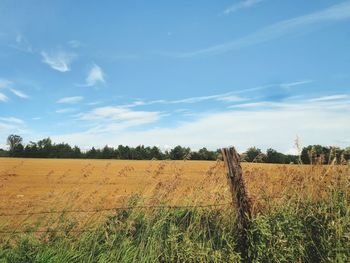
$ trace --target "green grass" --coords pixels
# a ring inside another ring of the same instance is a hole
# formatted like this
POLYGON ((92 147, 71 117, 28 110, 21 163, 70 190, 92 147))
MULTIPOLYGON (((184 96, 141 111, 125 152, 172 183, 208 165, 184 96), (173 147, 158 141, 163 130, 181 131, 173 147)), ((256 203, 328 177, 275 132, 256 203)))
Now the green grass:
POLYGON ((64 232, 54 232, 42 234, 24 234, 13 236, 9 239, 3 238, 0 247, 0 262, 144 262, 322 262, 349 262, 350 256, 350 217, 349 196, 341 192, 332 192, 330 198, 323 201, 295 200, 287 202, 283 205, 275 205, 268 211, 254 215, 248 235, 249 244, 247 248, 249 257, 245 261, 241 259, 239 249, 240 237, 236 228, 234 211, 226 208, 216 209, 201 208, 191 209, 172 209, 166 208, 150 210, 134 209, 119 211, 109 217, 91 232, 79 233, 69 232, 75 224, 66 220, 60 228, 64 232))

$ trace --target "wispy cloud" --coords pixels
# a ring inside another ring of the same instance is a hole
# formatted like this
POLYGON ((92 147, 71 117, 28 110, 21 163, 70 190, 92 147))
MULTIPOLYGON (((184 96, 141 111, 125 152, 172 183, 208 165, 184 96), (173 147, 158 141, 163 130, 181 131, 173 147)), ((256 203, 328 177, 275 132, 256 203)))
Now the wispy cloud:
POLYGON ((123 105, 123 107, 132 107, 148 105, 157 104, 191 104, 203 102, 212 100, 215 101, 228 102, 232 102, 245 101, 249 99, 235 95, 237 92, 232 91, 234 92, 230 92, 212 95, 204 96, 199 96, 184 98, 176 100, 161 99, 155 100, 146 101, 142 100, 136 100, 133 102, 129 104, 123 105))
POLYGON ((45 51, 41 51, 42 58, 42 62, 48 65, 53 69, 61 72, 65 72, 70 71, 70 65, 76 56, 76 55, 72 53, 68 53, 64 51, 58 51, 49 53, 45 51))
POLYGON ((233 96, 234 92, 229 92, 227 93, 220 94, 205 96, 193 97, 176 100, 165 101, 165 103, 175 104, 184 103, 196 103, 211 100, 228 102, 235 101, 243 101, 248 99, 241 97, 234 95, 233 96))
POLYGON ((323 101, 330 101, 337 100, 348 99, 349 97, 349 95, 345 94, 338 94, 336 95, 324 96, 316 98, 315 98, 308 100, 312 102, 323 101))
POLYGON ((83 97, 81 96, 74 96, 70 97, 64 97, 58 100, 57 99, 57 103, 73 104, 75 104, 83 100, 83 97))
MULTIPOLYGON (((29 96, 23 92, 17 89, 13 88, 14 83, 11 81, 4 79, 0 79, 0 89, 4 89, 9 91, 18 97, 25 99, 29 98, 29 96)), ((1 97, 6 100, 7 100, 7 96, 5 94, 1 93, 4 96, 0 96, 0 100, 1 102, 1 97)))
POLYGON ((232 13, 236 12, 242 9, 246 9, 255 6, 263 1, 264 0, 245 0, 238 2, 230 6, 223 11, 224 16, 225 15, 228 15, 232 13))
POLYGON ((9 123, 19 124, 23 124, 24 122, 23 120, 15 117, 0 117, 0 121, 3 121, 9 123))
MULTIPOLYGON (((289 151, 292 147, 296 134, 300 135, 304 145, 320 143, 327 145, 333 145, 348 138, 350 132, 349 119, 350 108, 338 109, 331 110, 318 103, 313 103, 313 107, 307 106, 308 102, 299 102, 288 101, 289 106, 280 104, 278 110, 267 107, 253 107, 249 110, 238 108, 216 112, 205 112, 188 121, 180 121, 173 127, 155 126, 151 128, 139 130, 133 130, 113 129, 108 125, 111 121, 98 124, 98 131, 108 131, 108 136, 93 129, 83 132, 58 136, 53 136, 53 140, 65 141, 89 147, 96 146, 125 144, 132 145, 144 144, 149 145, 180 145, 189 146, 195 149, 205 146, 211 149, 215 149, 234 144, 241 151, 253 145, 265 149, 270 147, 285 152, 289 151)), ((109 116, 110 109, 104 109, 100 115, 109 116)))
POLYGON ((64 109, 59 109, 54 112, 61 114, 64 113, 71 113, 77 111, 77 109, 73 108, 62 108, 64 109))
POLYGON ((1 93, 0 94, 0 102, 4 102, 8 101, 8 98, 5 94, 1 93))
POLYGON ((313 82, 313 80, 300 80, 298 81, 288 82, 268 84, 269 85, 260 86, 253 88, 239 90, 223 93, 211 95, 190 97, 174 100, 164 99, 152 100, 148 101, 140 99, 138 99, 128 104, 122 106, 125 107, 132 107, 149 105, 156 104, 190 104, 199 103, 207 101, 214 101, 227 103, 238 102, 242 102, 250 100, 254 98, 250 97, 242 96, 242 94, 246 94, 262 90, 265 90, 273 88, 283 89, 288 90, 296 86, 308 84, 313 82))
POLYGON ((229 106, 229 108, 236 109, 253 109, 276 110, 286 109, 291 110, 326 110, 330 111, 335 110, 350 110, 350 105, 349 96, 345 94, 341 94, 337 95, 325 96, 320 97, 305 99, 287 99, 283 101, 262 101, 245 103, 229 106))
POLYGON ((8 45, 9 47, 22 52, 28 53, 32 53, 34 52, 32 47, 28 40, 20 33, 19 32, 16 36, 15 40, 16 41, 8 45))
POLYGON ((136 111, 117 106, 107 106, 105 107, 100 107, 96 108, 91 111, 86 113, 80 114, 79 118, 82 120, 105 120, 109 121, 112 120, 116 121, 124 120, 141 119, 145 117, 147 118, 152 117, 150 118, 155 119, 159 116, 159 112, 136 111))
POLYGON ((92 87, 90 86, 94 86, 99 83, 104 83, 105 81, 105 75, 101 67, 95 64, 91 67, 91 68, 86 79, 86 85, 84 86, 92 87))
POLYGON ((23 92, 19 90, 12 88, 10 88, 10 91, 18 97, 21 97, 19 98, 25 99, 29 98, 29 96, 23 92))
POLYGON ((124 129, 131 127, 152 123, 158 121, 162 117, 162 113, 157 111, 137 111, 129 109, 124 107, 116 106, 107 106, 105 107, 99 107, 92 110, 88 112, 82 113, 76 115, 77 119, 88 123, 91 127, 90 131, 96 133, 112 131, 124 129))
POLYGON ((102 103, 100 102, 102 101, 95 101, 87 103, 86 104, 86 105, 91 106, 97 105, 102 103))
POLYGON ((31 53, 33 53, 33 49, 31 45, 25 36, 19 33, 16 37, 16 44, 11 47, 13 47, 18 50, 21 51, 31 53))
POLYGON ((301 85, 308 84, 313 82, 313 80, 300 80, 302 81, 297 81, 291 82, 281 83, 280 86, 282 88, 288 89, 301 85))
POLYGON ((165 53, 163 54, 181 58, 191 57, 221 54, 233 50, 266 42, 291 33, 305 27, 327 22, 337 22, 349 19, 350 17, 350 0, 342 3, 334 5, 323 10, 314 12, 309 14, 281 21, 261 29, 244 37, 236 39, 232 41, 189 52, 177 53, 165 53))

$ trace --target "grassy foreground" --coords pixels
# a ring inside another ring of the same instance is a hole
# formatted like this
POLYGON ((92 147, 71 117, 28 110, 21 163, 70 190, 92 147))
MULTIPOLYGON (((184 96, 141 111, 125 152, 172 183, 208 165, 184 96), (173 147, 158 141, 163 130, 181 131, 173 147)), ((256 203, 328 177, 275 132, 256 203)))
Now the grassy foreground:
POLYGON ((38 234, 18 234, 9 239, 1 238, 0 251, 0 262, 182 262, 344 262, 349 262, 350 256, 350 199, 346 192, 331 191, 329 197, 321 201, 302 200, 298 199, 286 201, 283 205, 272 206, 268 211, 259 212, 255 214, 248 232, 249 246, 247 247, 249 258, 245 260, 241 258, 239 249, 240 237, 236 228, 234 211, 231 207, 211 208, 197 208, 171 209, 167 208, 149 209, 132 209, 115 212, 92 231, 79 233, 69 232, 74 228, 76 223, 62 219, 61 232, 53 232, 38 234))

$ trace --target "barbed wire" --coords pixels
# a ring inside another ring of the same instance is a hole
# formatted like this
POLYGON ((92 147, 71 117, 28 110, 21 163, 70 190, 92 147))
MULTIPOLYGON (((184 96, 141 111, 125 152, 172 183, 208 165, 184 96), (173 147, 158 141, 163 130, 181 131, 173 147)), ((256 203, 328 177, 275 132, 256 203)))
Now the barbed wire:
POLYGON ((55 230, 49 229, 47 230, 32 230, 10 231, 0 231, 0 234, 14 234, 39 233, 76 233, 93 232, 97 231, 92 229, 74 230, 61 230, 57 229, 55 230))
MULTIPOLYGON (((232 201, 224 203, 201 205, 202 204, 196 205, 161 205, 129 206, 113 207, 107 208, 93 209, 89 210, 79 209, 71 209, 53 210, 29 212, 7 213, 1 213, 1 211, 7 211, 14 208, 12 207, 0 207, 0 217, 13 216, 35 215, 44 214, 52 214, 75 213, 91 213, 118 210, 142 209, 147 208, 149 209, 154 208, 160 209, 163 208, 173 209, 192 208, 197 208, 216 207, 228 205, 232 205, 232 201)), ((274 196, 269 196, 259 197, 255 196, 249 197, 250 201, 267 201, 281 199, 285 198, 289 199, 293 197, 292 195, 278 195, 274 196)), ((29 209, 37 207, 38 206, 30 206, 29 209)), ((128 195, 131 197, 134 195, 128 195)))
POLYGON ((139 209, 153 209, 151 208, 160 209, 165 208, 170 209, 174 209, 195 208, 203 208, 216 207, 228 205, 232 204, 232 202, 228 202, 226 203, 213 204, 203 205, 184 205, 180 206, 176 205, 160 205, 130 206, 124 206, 118 207, 104 208, 89 210, 77 209, 67 210, 45 211, 29 212, 23 213, 25 212, 15 213, 4 213, 0 214, 0 217, 13 216, 35 215, 42 214, 54 214, 75 213, 96 213, 108 211, 122 210, 139 209))

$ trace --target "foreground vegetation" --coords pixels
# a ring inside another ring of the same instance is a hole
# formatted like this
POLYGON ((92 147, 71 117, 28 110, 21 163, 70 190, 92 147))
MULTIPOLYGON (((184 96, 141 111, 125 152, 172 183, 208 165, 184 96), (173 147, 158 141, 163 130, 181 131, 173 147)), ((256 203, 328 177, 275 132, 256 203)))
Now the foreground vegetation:
POLYGON ((21 234, 9 239, 3 238, 0 248, 0 262, 244 262, 347 262, 350 257, 350 216, 349 197, 346 193, 331 191, 330 198, 321 201, 301 200, 294 199, 287 202, 282 206, 273 206, 267 211, 256 213, 248 231, 248 259, 242 260, 239 247, 240 241, 235 222, 234 210, 223 208, 181 208, 175 209, 165 208, 149 210, 132 209, 119 211, 112 214, 102 223, 91 231, 78 234, 71 232, 76 224, 61 219, 60 232, 51 231, 44 234, 21 234))
POLYGON ((236 216, 235 206, 231 204, 230 193, 225 178, 223 162, 161 161, 128 161, 20 159, 9 158, 0 160, 6 167, 0 169, 0 180, 2 191, 6 196, 5 205, 0 208, 0 262, 284 262, 349 262, 350 254, 350 165, 304 165, 242 164, 243 175, 252 207, 252 217, 245 231, 247 239, 243 238, 236 216), (135 193, 143 184, 145 192, 127 197, 125 203, 119 203, 114 194, 135 193), (110 205, 130 208, 107 209, 110 205), (175 208, 164 205, 179 205, 175 208), (63 202, 68 208, 62 207, 63 202))

